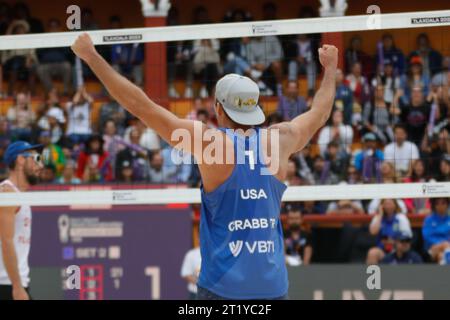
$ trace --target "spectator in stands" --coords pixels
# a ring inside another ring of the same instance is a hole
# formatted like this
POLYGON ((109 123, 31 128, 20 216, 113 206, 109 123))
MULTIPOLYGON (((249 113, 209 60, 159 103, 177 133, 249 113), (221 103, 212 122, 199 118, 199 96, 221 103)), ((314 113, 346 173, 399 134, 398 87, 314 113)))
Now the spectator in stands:
POLYGON ((140 138, 139 143, 140 146, 149 151, 160 150, 161 148, 160 143, 160 139, 153 129, 149 128, 141 121, 137 119, 136 122, 125 130, 124 138, 126 142, 131 142, 130 133, 135 128, 138 130, 140 138))
POLYGON ((195 40, 193 44, 193 65, 194 73, 200 76, 202 85, 198 96, 202 98, 207 98, 213 89, 213 85, 221 72, 219 49, 220 51, 220 42, 216 39, 206 39, 202 40, 195 40))
POLYGON ((162 183, 166 183, 170 181, 170 176, 171 172, 168 172, 165 168, 164 159, 161 152, 160 151, 156 151, 151 154, 150 159, 150 165, 148 173, 149 181, 151 183, 156 183, 160 184, 162 183))
POLYGON ((208 111, 205 109, 201 109, 197 111, 196 118, 199 121, 203 123, 209 128, 214 128, 218 127, 211 121, 211 118, 208 111))
POLYGON ((353 116, 353 94, 351 90, 348 86, 344 81, 344 76, 342 70, 337 69, 336 76, 336 92, 334 104, 334 108, 342 111, 344 116, 343 123, 346 125, 351 125, 353 116))
POLYGON ((122 174, 121 166, 126 162, 130 163, 133 173, 132 177, 134 181, 144 181, 147 179, 148 169, 148 158, 149 152, 139 144, 141 138, 141 134, 137 128, 133 128, 130 133, 129 141, 126 148, 118 153, 116 157, 115 168, 115 176, 118 177, 122 174))
POLYGON ((276 36, 267 36, 263 37, 252 37, 247 47, 247 58, 252 68, 262 72, 262 80, 258 81, 258 85, 262 95, 272 96, 272 95, 280 91, 283 77, 281 60, 282 61, 284 56, 283 49, 279 40, 276 36))
POLYGON ((299 95, 298 86, 298 80, 289 81, 287 85, 286 91, 284 95, 279 95, 279 100, 278 104, 277 111, 282 117, 284 121, 289 121, 301 114, 307 111, 307 103, 303 97, 299 95))
POLYGON ((11 127, 11 132, 13 139, 29 141, 31 140, 32 127, 36 118, 34 111, 32 109, 30 101, 31 100, 30 95, 23 92, 21 92, 16 95, 15 100, 15 104, 8 109, 6 117, 11 127))
POLYGON ((314 177, 312 173, 312 170, 314 161, 313 157, 311 153, 311 144, 308 144, 299 152, 293 155, 294 158, 298 159, 299 169, 298 173, 299 171, 300 176, 303 180, 303 183, 310 184, 314 184, 314 177))
POLYGON ((359 63, 361 65, 362 75, 367 78, 372 77, 373 73, 373 67, 372 58, 366 53, 362 49, 362 38, 358 35, 353 37, 350 41, 350 46, 346 49, 345 54, 345 72, 346 74, 350 73, 352 67, 355 63, 359 63))
POLYGON ((383 161, 381 164, 380 169, 379 169, 381 177, 381 181, 378 182, 380 183, 396 183, 397 181, 396 172, 393 163, 388 161, 383 161))
POLYGON ((163 171, 166 175, 166 183, 187 183, 190 176, 192 164, 192 159, 190 154, 184 153, 180 150, 178 150, 168 145, 160 151, 163 158, 163 171))
POLYGON ((315 91, 317 71, 317 58, 316 54, 317 50, 317 43, 314 43, 313 39, 305 34, 299 34, 294 40, 289 43, 286 55, 290 59, 288 65, 288 80, 297 82, 298 78, 298 74, 306 75, 308 87, 308 96, 312 97, 315 91))
MULTIPOLYGON (((35 49, 14 49, 1 52, 1 59, 0 80, 3 80, 3 75, 5 75, 9 78, 8 83, 8 95, 12 96, 14 92, 14 88, 17 80, 22 79, 28 79, 28 89, 34 96, 35 90, 36 66, 38 61, 35 49)), ((8 35, 19 35, 28 33, 30 29, 29 24, 24 20, 15 20, 10 24, 6 33, 8 35)))
POLYGON ((284 183, 289 186, 296 185, 300 185, 302 181, 301 177, 299 173, 300 169, 300 166, 297 158, 291 156, 288 161, 288 165, 287 169, 286 176, 284 183))
POLYGON ((189 112, 186 114, 185 118, 191 120, 197 120, 197 112, 200 110, 205 110, 205 107, 202 99, 198 98, 195 98, 193 102, 193 108, 191 108, 189 112))
POLYGON ((386 161, 394 162, 394 166, 396 171, 398 175, 404 177, 410 169, 411 162, 419 158, 419 152, 417 146, 412 142, 407 140, 407 130, 405 126, 401 124, 396 124, 394 127, 394 142, 387 145, 384 150, 384 157, 386 161))
POLYGON ((423 72, 426 77, 431 78, 435 74, 440 71, 442 63, 442 55, 437 51, 432 48, 430 42, 428 35, 426 33, 422 33, 417 36, 417 49, 411 52, 408 59, 410 62, 412 57, 420 57, 423 64, 423 72))
POLYGON ((52 184, 56 182, 56 169, 54 165, 52 164, 49 164, 45 165, 41 172, 40 177, 40 182, 42 182, 44 184, 52 184))
MULTIPOLYGON (((37 73, 47 93, 51 91, 53 87, 52 78, 56 76, 63 80, 64 87, 63 88, 63 95, 68 95, 71 91, 72 66, 70 62, 71 50, 67 47, 63 47, 61 48, 43 48, 36 51, 37 56, 39 60, 39 64, 37 68, 37 73)), ((48 28, 47 32, 61 32, 62 30, 60 20, 53 18, 48 21, 48 28)))
POLYGON ((283 119, 281 115, 277 112, 274 112, 268 115, 265 123, 265 127, 269 127, 272 125, 283 122, 283 119))
POLYGON ((97 135, 94 135, 89 138, 85 144, 85 150, 80 153, 78 158, 77 171, 76 176, 86 183, 107 182, 112 180, 112 175, 111 162, 108 153, 103 150, 103 140, 101 136, 97 135))
POLYGON ((63 171, 66 161, 65 157, 60 146, 51 142, 51 135, 50 131, 41 131, 39 138, 39 142, 43 147, 42 153, 43 161, 44 165, 52 165, 54 168, 56 177, 60 177, 63 171))
MULTIPOLYGON (((363 204, 361 200, 351 200, 341 199, 343 200, 334 201, 330 202, 327 207, 326 214, 331 215, 345 215, 364 214, 364 209, 363 204)), ((348 184, 346 181, 342 181, 338 184, 343 187, 348 184)))
MULTIPOLYGON (((141 87, 143 86, 143 78, 144 70, 143 66, 144 60, 144 49, 142 43, 132 43, 130 44, 116 44, 112 45, 111 50, 111 64, 114 69, 121 74, 132 81, 138 86, 141 87)), ((120 18, 116 16, 110 18, 113 19, 118 20, 120 25, 120 18)))
POLYGON ((377 237, 377 246, 372 248, 368 252, 366 262, 369 265, 378 264, 385 256, 393 251, 394 237, 395 232, 400 229, 405 230, 411 230, 410 223, 405 214, 400 213, 401 210, 396 200, 392 199, 383 199, 379 206, 378 213, 373 217, 369 227, 370 234, 377 237))
POLYGON ((384 99, 386 103, 389 107, 398 105, 398 101, 402 94, 401 87, 402 83, 400 77, 394 73, 394 66, 392 61, 385 58, 383 61, 383 69, 380 70, 372 80, 372 87, 376 87, 380 85, 384 86, 384 99))
POLYGON ((136 180, 133 179, 133 169, 132 165, 128 160, 124 160, 123 162, 119 164, 118 176, 117 174, 116 179, 117 182, 128 183, 132 183, 136 180))
POLYGON ((404 55, 401 50, 396 47, 393 38, 391 34, 384 34, 382 37, 382 41, 378 44, 378 48, 376 56, 376 65, 381 66, 385 65, 385 60, 389 60, 392 64, 393 68, 393 73, 396 75, 400 75, 405 73, 405 59, 404 55))
POLYGON ((301 203, 300 210, 301 211, 303 215, 312 214, 321 214, 325 213, 326 209, 324 202, 318 201, 305 201, 301 203))
POLYGON ((341 182, 344 178, 344 176, 350 161, 350 155, 344 151, 340 151, 339 144, 335 141, 331 141, 328 145, 327 150, 325 154, 325 161, 330 165, 330 171, 336 175, 341 182))
MULTIPOLYGON (((218 77, 221 72, 220 57, 219 53, 220 47, 220 43, 218 39, 203 39, 201 40, 195 40, 193 43, 192 55, 193 53, 193 67, 194 73, 200 76, 201 80, 201 88, 199 94, 200 98, 205 98, 209 96, 218 77)), ((202 6, 200 6, 194 9, 194 17, 193 24, 204 24, 211 23, 207 9, 202 6)))
POLYGON ((438 177, 440 170, 440 161, 446 154, 450 154, 450 145, 449 132, 446 127, 442 127, 437 135, 433 135, 430 139, 426 134, 423 140, 421 150, 423 155, 423 159, 426 161, 429 172, 431 177, 438 177))
POLYGON ((50 138, 52 143, 57 143, 62 139, 63 135, 63 126, 65 123, 65 118, 64 113, 61 109, 57 107, 53 107, 48 111, 46 115, 46 119, 48 124, 48 130, 50 134, 50 138))
POLYGON ((377 139, 374 133, 368 132, 363 137, 363 150, 359 151, 355 156, 354 163, 355 168, 361 173, 364 182, 368 183, 381 182, 381 173, 380 168, 382 163, 384 159, 384 155, 382 151, 377 147, 377 139))
POLYGON ((383 144, 385 144, 392 141, 394 138, 393 130, 391 125, 393 120, 395 116, 390 112, 393 109, 390 109, 384 98, 384 88, 381 84, 374 87, 374 96, 373 100, 365 103, 363 115, 363 126, 362 132, 366 132, 368 131, 374 133, 383 144))
POLYGON ((438 181, 442 182, 446 182, 450 181, 450 154, 445 154, 440 161, 439 170, 439 172, 438 175, 434 178, 438 181))
POLYGON ((403 96, 401 97, 401 101, 403 104, 407 104, 411 102, 413 89, 418 87, 421 88, 424 97, 427 97, 429 92, 431 82, 429 76, 423 72, 423 62, 419 56, 413 56, 410 61, 410 63, 407 75, 402 77, 403 96))
MULTIPOLYGON (((183 79, 185 82, 184 98, 193 98, 193 90, 192 86, 193 82, 192 49, 192 41, 176 41, 167 43, 167 56, 169 97, 174 98, 179 98, 180 96, 175 87, 175 82, 177 74, 183 74, 183 79)), ((179 25, 179 13, 177 8, 172 5, 168 13, 167 22, 167 26, 172 26, 179 25)))
MULTIPOLYGON (((221 56, 224 63, 224 74, 231 73, 248 76, 257 82, 260 78, 263 72, 252 68, 247 59, 247 46, 250 40, 247 36, 244 38, 232 38, 224 39, 221 48, 221 56)), ((250 14, 241 9, 238 9, 228 12, 224 22, 239 22, 250 21, 252 18, 250 14)))
POLYGON ((73 143, 79 143, 86 142, 89 138, 92 133, 91 120, 90 114, 92 106, 94 101, 91 95, 89 94, 84 86, 81 86, 77 91, 72 99, 72 101, 67 103, 66 108, 68 121, 67 130, 67 135, 73 143))
POLYGON ((336 201, 330 202, 327 208, 326 214, 331 215, 349 215, 364 214, 364 210, 362 202, 359 200, 338 200, 340 201, 336 201))
POLYGON ((330 163, 325 161, 323 157, 319 155, 314 159, 313 174, 315 184, 320 185, 328 185, 337 184, 339 181, 338 177, 330 170, 331 165, 330 163))
POLYGON ((353 94, 353 110, 352 123, 355 124, 362 122, 362 111, 363 107, 369 99, 370 95, 370 90, 369 83, 365 76, 362 75, 362 68, 361 63, 355 62, 351 67, 351 71, 345 78, 344 83, 349 87, 353 94))
POLYGON ((99 127, 104 129, 106 121, 112 120, 114 123, 117 131, 119 135, 123 134, 125 130, 125 124, 127 117, 127 113, 123 107, 107 93, 107 101, 100 107, 99 122, 99 127))
POLYGON ((384 256, 384 257, 381 261, 382 264, 389 264, 393 265, 402 264, 419 264, 423 262, 421 257, 418 253, 411 249, 411 244, 413 236, 411 230, 408 229, 404 230, 399 230, 395 232, 393 237, 394 241, 394 248, 392 252, 384 256))
POLYGON ((322 128, 319 134, 317 143, 319 147, 321 155, 324 156, 327 147, 330 142, 333 141, 337 142, 339 146, 339 152, 350 153, 353 140, 353 130, 351 126, 343 123, 343 113, 341 109, 335 109, 332 114, 331 119, 328 125, 322 128))
POLYGON ((350 165, 347 170, 346 173, 346 182, 349 184, 358 184, 363 183, 361 176, 361 175, 354 165, 350 165))
POLYGON ((75 176, 76 162, 71 159, 67 161, 66 162, 61 177, 57 179, 57 183, 59 184, 72 185, 76 185, 81 184, 81 180, 77 177, 75 176))
POLYGON ((285 233, 285 242, 286 260, 287 264, 292 266, 309 265, 311 261, 313 250, 310 232, 304 227, 303 222, 302 214, 299 207, 289 204, 286 205, 287 213, 287 229, 285 233))
MULTIPOLYGON (((432 209, 432 213, 430 216, 426 217, 422 228, 422 232, 425 244, 425 249, 429 254, 434 262, 443 263, 444 253, 450 249, 450 215, 449 211, 450 197, 444 198, 435 198, 431 199, 432 209)), ((450 261, 444 261, 448 264, 450 261)))
POLYGON ((30 28, 30 33, 40 33, 44 32, 44 27, 42 22, 38 19, 31 16, 30 11, 26 3, 22 2, 17 2, 14 6, 13 8, 13 12, 16 19, 25 20, 29 24, 30 28))
POLYGON ((437 104, 437 95, 433 93, 427 98, 430 100, 425 100, 421 86, 416 86, 412 88, 412 96, 410 104, 406 106, 402 107, 401 118, 402 122, 406 124, 408 135, 408 139, 414 143, 419 147, 426 132, 426 129, 430 119, 431 105, 431 99, 437 104))
POLYGON ((39 130, 49 131, 51 136, 51 142, 56 144, 62 139, 64 132, 63 126, 65 125, 66 121, 64 113, 60 105, 59 100, 56 89, 52 89, 48 94, 48 98, 45 104, 40 107, 39 113, 42 115, 39 119, 37 123, 39 130))
POLYGON ((187 282, 188 286, 187 288, 189 293, 189 300, 197 300, 197 283, 201 266, 201 258, 200 247, 196 246, 195 248, 189 250, 184 257, 181 269, 181 277, 187 282))
POLYGON ((9 25, 10 24, 12 15, 11 8, 8 3, 4 2, 0 2, 0 35, 5 35, 6 32, 9 25))
POLYGON ((112 167, 113 172, 115 172, 116 157, 118 153, 126 148, 126 142, 121 136, 117 134, 117 131, 114 120, 107 120, 103 128, 103 139, 104 143, 103 145, 104 151, 108 153, 111 159, 112 167))
MULTIPOLYGON (((424 183, 429 181, 428 174, 427 174, 424 160, 418 159, 413 162, 412 167, 411 174, 402 181, 408 183, 424 183)), ((431 211, 431 207, 430 203, 428 199, 420 198, 416 198, 414 199, 411 198, 407 199, 403 199, 406 205, 409 213, 429 214, 431 211)))
POLYGON ((446 57, 442 59, 442 64, 438 72, 432 77, 431 84, 435 86, 444 86, 449 84, 450 72, 450 57, 446 57))

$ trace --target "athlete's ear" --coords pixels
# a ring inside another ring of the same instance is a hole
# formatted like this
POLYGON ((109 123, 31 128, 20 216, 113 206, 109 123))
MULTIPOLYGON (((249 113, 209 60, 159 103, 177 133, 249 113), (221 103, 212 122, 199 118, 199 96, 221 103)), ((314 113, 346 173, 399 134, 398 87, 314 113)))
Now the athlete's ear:
POLYGON ((216 100, 215 102, 214 109, 216 116, 217 117, 222 114, 220 113, 222 112, 220 102, 216 100))

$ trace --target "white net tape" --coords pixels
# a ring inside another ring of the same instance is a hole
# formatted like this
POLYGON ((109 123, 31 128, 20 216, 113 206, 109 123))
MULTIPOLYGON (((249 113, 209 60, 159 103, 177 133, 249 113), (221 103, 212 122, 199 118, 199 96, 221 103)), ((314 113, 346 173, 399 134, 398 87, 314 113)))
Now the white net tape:
MULTIPOLYGON (((96 190, 97 186, 90 190, 76 191, 46 191, 19 193, 0 193, 0 206, 28 205, 39 206, 98 205, 162 204, 179 203, 200 203, 200 189, 179 188, 140 190, 103 190, 96 190)), ((423 198, 450 197, 450 182, 437 182, 435 183, 411 183, 387 184, 341 185, 315 186, 293 186, 288 188, 284 194, 282 201, 303 201, 350 200, 357 199, 361 200, 391 198, 423 198)))

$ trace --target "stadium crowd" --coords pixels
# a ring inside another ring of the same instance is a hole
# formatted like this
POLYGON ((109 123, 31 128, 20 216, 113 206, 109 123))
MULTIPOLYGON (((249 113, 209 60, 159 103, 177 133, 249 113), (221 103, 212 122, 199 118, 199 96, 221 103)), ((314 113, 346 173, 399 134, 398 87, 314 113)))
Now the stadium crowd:
MULTIPOLYGON (((345 67, 337 72, 335 104, 331 118, 309 145, 290 159, 286 185, 314 185, 450 181, 450 57, 434 49, 426 33, 418 35, 415 48, 406 53, 396 47, 394 37, 387 32, 374 46, 375 56, 361 50, 363 38, 355 35, 344 53, 345 67)), ((92 73, 83 65, 79 66, 69 48, 50 48, 46 49, 20 49, 1 52, 0 89, 2 99, 13 98, 14 103, 0 119, 0 159, 6 146, 12 141, 20 139, 43 144, 45 167, 42 179, 46 184, 140 183, 167 184, 182 183, 196 188, 201 183, 198 169, 190 156, 175 151, 140 121, 129 114, 105 92, 98 120, 95 124, 90 115, 95 98, 83 85, 80 76, 92 79, 92 73), (43 87, 46 99, 35 111, 31 106, 31 98, 36 95, 38 85, 43 87), (63 89, 58 91, 54 79, 62 81, 63 89)), ((168 43, 167 49, 169 97, 194 99, 194 108, 186 118, 199 120, 211 127, 216 126, 212 107, 215 81, 224 73, 236 73, 250 77, 259 85, 262 96, 278 97, 278 107, 275 113, 267 115, 265 126, 292 119, 310 108, 320 73, 317 50, 321 42, 320 35, 277 36, 218 40, 214 39, 168 43), (299 77, 307 79, 307 96, 299 96, 299 77), (175 81, 181 78, 185 81, 184 92, 177 92, 175 81), (198 92, 194 92, 194 82, 200 83, 198 92)), ((291 264, 308 264, 313 254, 310 236, 302 228, 302 216, 313 213, 335 215, 374 215, 368 231, 377 238, 377 243, 367 254, 367 263, 421 261, 421 257, 407 246, 413 237, 407 214, 427 214, 423 229, 425 248, 433 261, 441 261, 450 245, 449 199, 405 199, 374 199, 370 201, 303 202, 286 204, 282 212, 287 218, 286 247, 291 264), (402 256, 392 256, 392 252, 409 252, 402 256)), ((0 33, 8 35, 63 31, 62 24, 58 19, 50 19, 46 24, 32 16, 25 3, 18 3, 11 7, 3 1, 0 5, 0 33)), ((141 87, 144 82, 144 47, 140 44, 101 46, 101 54, 121 73, 141 87)), ((223 22, 251 21, 252 14, 243 10, 233 10, 225 14, 223 22)), ((82 27, 85 31, 99 29, 91 9, 82 9, 82 27)), ((212 23, 206 7, 197 7, 193 14, 193 24, 212 23)), ((264 20, 277 19, 276 4, 267 3, 262 7, 264 20)), ((168 25, 178 25, 179 11, 173 7, 169 12, 168 25)), ((120 16, 111 16, 108 28, 122 28, 120 16)), ((299 14, 300 18, 315 17, 314 9, 304 7, 299 14)), ((5 177, 7 169, 0 160, 0 179, 5 177)))

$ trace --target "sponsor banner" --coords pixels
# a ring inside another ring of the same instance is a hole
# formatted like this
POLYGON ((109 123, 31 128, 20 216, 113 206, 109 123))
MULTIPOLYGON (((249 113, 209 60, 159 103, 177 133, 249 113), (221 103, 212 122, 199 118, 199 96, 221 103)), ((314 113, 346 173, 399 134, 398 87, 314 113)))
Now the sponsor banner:
MULTIPOLYGON (((181 265, 185 254, 192 247, 192 228, 191 211, 187 208, 178 208, 166 209, 160 206, 122 206, 107 210, 102 209, 82 210, 75 210, 68 208, 34 208, 32 232, 32 245, 30 255, 30 264, 33 270, 54 270, 59 280, 61 293, 53 292, 46 296, 46 291, 35 287, 32 292, 37 292, 36 299, 62 296, 66 299, 185 299, 187 295, 187 285, 180 275, 181 265), (78 266, 80 273, 80 289, 68 289, 66 279, 72 274, 66 274, 68 266, 78 266)), ((35 282, 32 278, 32 284, 42 285, 43 281, 35 282)), ((49 281, 54 284, 55 274, 49 281)))
POLYGON ((103 42, 107 43, 108 42, 114 42, 133 41, 138 41, 142 40, 142 34, 132 34, 128 35, 117 35, 107 36, 103 36, 103 42))
POLYGON ((376 266, 368 269, 366 265, 333 265, 313 265, 306 267, 289 267, 290 290, 289 295, 291 299, 320 300, 397 300, 413 299, 417 300, 450 299, 450 268, 433 264, 380 266, 378 271, 376 266))
POLYGON ((449 23, 450 21, 450 16, 443 16, 439 17, 429 17, 411 18, 411 24, 415 25, 428 24, 440 24, 449 23))

